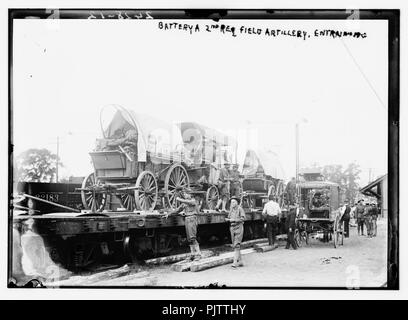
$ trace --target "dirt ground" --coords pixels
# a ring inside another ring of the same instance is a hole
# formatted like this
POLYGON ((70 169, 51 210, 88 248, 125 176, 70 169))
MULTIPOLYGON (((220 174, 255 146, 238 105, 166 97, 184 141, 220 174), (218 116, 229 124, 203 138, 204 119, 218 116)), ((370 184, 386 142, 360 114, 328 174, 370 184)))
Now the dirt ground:
POLYGON ((284 248, 285 243, 281 242, 279 247, 273 251, 262 253, 250 253, 243 257, 245 267, 234 269, 229 264, 198 272, 180 272, 172 271, 168 265, 146 269, 139 272, 96 284, 95 285, 133 286, 190 287, 197 287, 213 285, 232 287, 366 287, 380 287, 385 285, 387 276, 386 270, 387 256, 387 225, 385 220, 378 220, 378 237, 370 238, 363 236, 358 236, 356 227, 350 227, 350 237, 344 240, 344 245, 334 249, 333 243, 324 243, 316 239, 312 239, 311 243, 296 250, 284 248))

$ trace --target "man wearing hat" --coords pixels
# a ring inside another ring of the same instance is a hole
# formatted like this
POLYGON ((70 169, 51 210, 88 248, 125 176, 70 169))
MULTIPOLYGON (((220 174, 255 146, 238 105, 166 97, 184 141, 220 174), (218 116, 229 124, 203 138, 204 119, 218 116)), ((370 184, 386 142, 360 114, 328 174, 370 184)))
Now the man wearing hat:
POLYGON ((286 187, 285 191, 288 197, 289 206, 290 205, 294 205, 296 197, 296 180, 293 176, 291 180, 292 181, 289 181, 286 187))
POLYGON ((350 207, 348 202, 346 201, 344 204, 344 212, 341 218, 341 222, 343 222, 345 238, 348 238, 349 236, 349 229, 350 217, 351 207, 350 207))
POLYGON ((371 204, 372 206, 371 216, 372 220, 372 236, 375 237, 377 236, 377 221, 379 213, 378 207, 377 204, 373 203, 371 204))
POLYGON ((363 200, 359 200, 355 211, 357 220, 358 235, 360 235, 360 231, 361 231, 361 235, 364 235, 364 223, 365 225, 364 216, 365 208, 362 202, 363 202, 363 200))
POLYGON ((367 232, 367 236, 370 238, 372 237, 371 218, 371 207, 369 203, 367 202, 365 206, 365 209, 363 214, 367 232))
POLYGON ((230 172, 230 164, 229 162, 225 162, 223 167, 220 171, 219 177, 218 180, 218 185, 220 192, 220 198, 215 209, 219 210, 220 205, 222 204, 222 211, 226 211, 226 208, 227 200, 230 194, 230 183, 231 179, 230 172))
POLYGON ((230 171, 231 183, 231 195, 238 198, 240 197, 240 173, 238 170, 239 165, 238 164, 234 164, 231 173, 230 171))
POLYGON ((232 267, 237 268, 235 267, 243 266, 240 249, 240 245, 242 241, 244 230, 245 213, 243 209, 239 204, 239 198, 235 197, 231 197, 230 210, 228 216, 225 220, 230 222, 230 228, 232 245, 234 249, 234 259, 232 267))
POLYGON ((197 214, 199 210, 200 205, 197 200, 191 196, 192 189, 186 188, 182 190, 181 195, 183 197, 177 197, 176 200, 182 204, 172 212, 166 215, 165 218, 172 214, 183 212, 185 219, 185 227, 187 240, 190 246, 191 254, 191 259, 198 260, 201 258, 201 254, 198 241, 197 240, 197 231, 198 223, 197 214))

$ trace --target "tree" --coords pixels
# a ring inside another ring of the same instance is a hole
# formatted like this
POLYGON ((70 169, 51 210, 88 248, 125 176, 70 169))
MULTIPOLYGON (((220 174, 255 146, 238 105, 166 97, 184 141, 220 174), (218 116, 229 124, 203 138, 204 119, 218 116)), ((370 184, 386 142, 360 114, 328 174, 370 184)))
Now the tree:
POLYGON ((311 166, 314 168, 319 168, 325 180, 334 182, 339 184, 344 194, 345 199, 351 201, 355 201, 358 195, 359 191, 359 186, 358 182, 360 178, 359 176, 361 172, 360 166, 355 162, 348 164, 346 168, 341 165, 330 165, 320 166, 316 163, 311 166))
MULTIPOLYGON (((56 175, 57 167, 57 158, 60 159, 48 149, 37 149, 33 148, 27 150, 23 152, 16 158, 17 178, 19 181, 34 182, 51 182, 56 175)), ((60 162, 58 166, 63 166, 60 162)))

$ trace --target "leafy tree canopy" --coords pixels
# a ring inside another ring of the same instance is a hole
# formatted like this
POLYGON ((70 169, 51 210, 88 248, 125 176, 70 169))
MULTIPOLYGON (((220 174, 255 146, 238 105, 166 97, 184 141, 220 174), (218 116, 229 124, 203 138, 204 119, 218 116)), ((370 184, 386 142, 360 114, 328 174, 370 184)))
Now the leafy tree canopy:
MULTIPOLYGON (((18 155, 15 162, 15 166, 17 175, 17 181, 36 182, 52 182, 56 175, 57 167, 57 155, 53 154, 50 150, 46 149, 37 149, 33 148, 25 151, 18 155)), ((60 162, 58 166, 63 166, 60 162)))

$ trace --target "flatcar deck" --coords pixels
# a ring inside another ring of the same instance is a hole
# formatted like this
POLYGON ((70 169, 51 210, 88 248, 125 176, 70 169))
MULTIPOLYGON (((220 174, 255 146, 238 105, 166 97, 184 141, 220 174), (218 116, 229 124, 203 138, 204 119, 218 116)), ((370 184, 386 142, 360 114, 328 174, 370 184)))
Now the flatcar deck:
MULTIPOLYGON (((57 213, 53 213, 38 215, 19 215, 13 217, 13 223, 22 227, 30 225, 30 228, 40 235, 74 235, 94 233, 119 232, 131 231, 133 229, 145 229, 184 226, 184 216, 179 214, 171 215, 166 219, 163 214, 157 213, 138 214, 133 212, 113 212, 91 213, 84 212, 80 213, 64 212, 57 213)), ((226 223, 225 219, 228 213, 224 212, 215 212, 201 212, 197 215, 199 225, 226 223)), ((262 210, 246 210, 246 221, 262 220, 262 210)))

